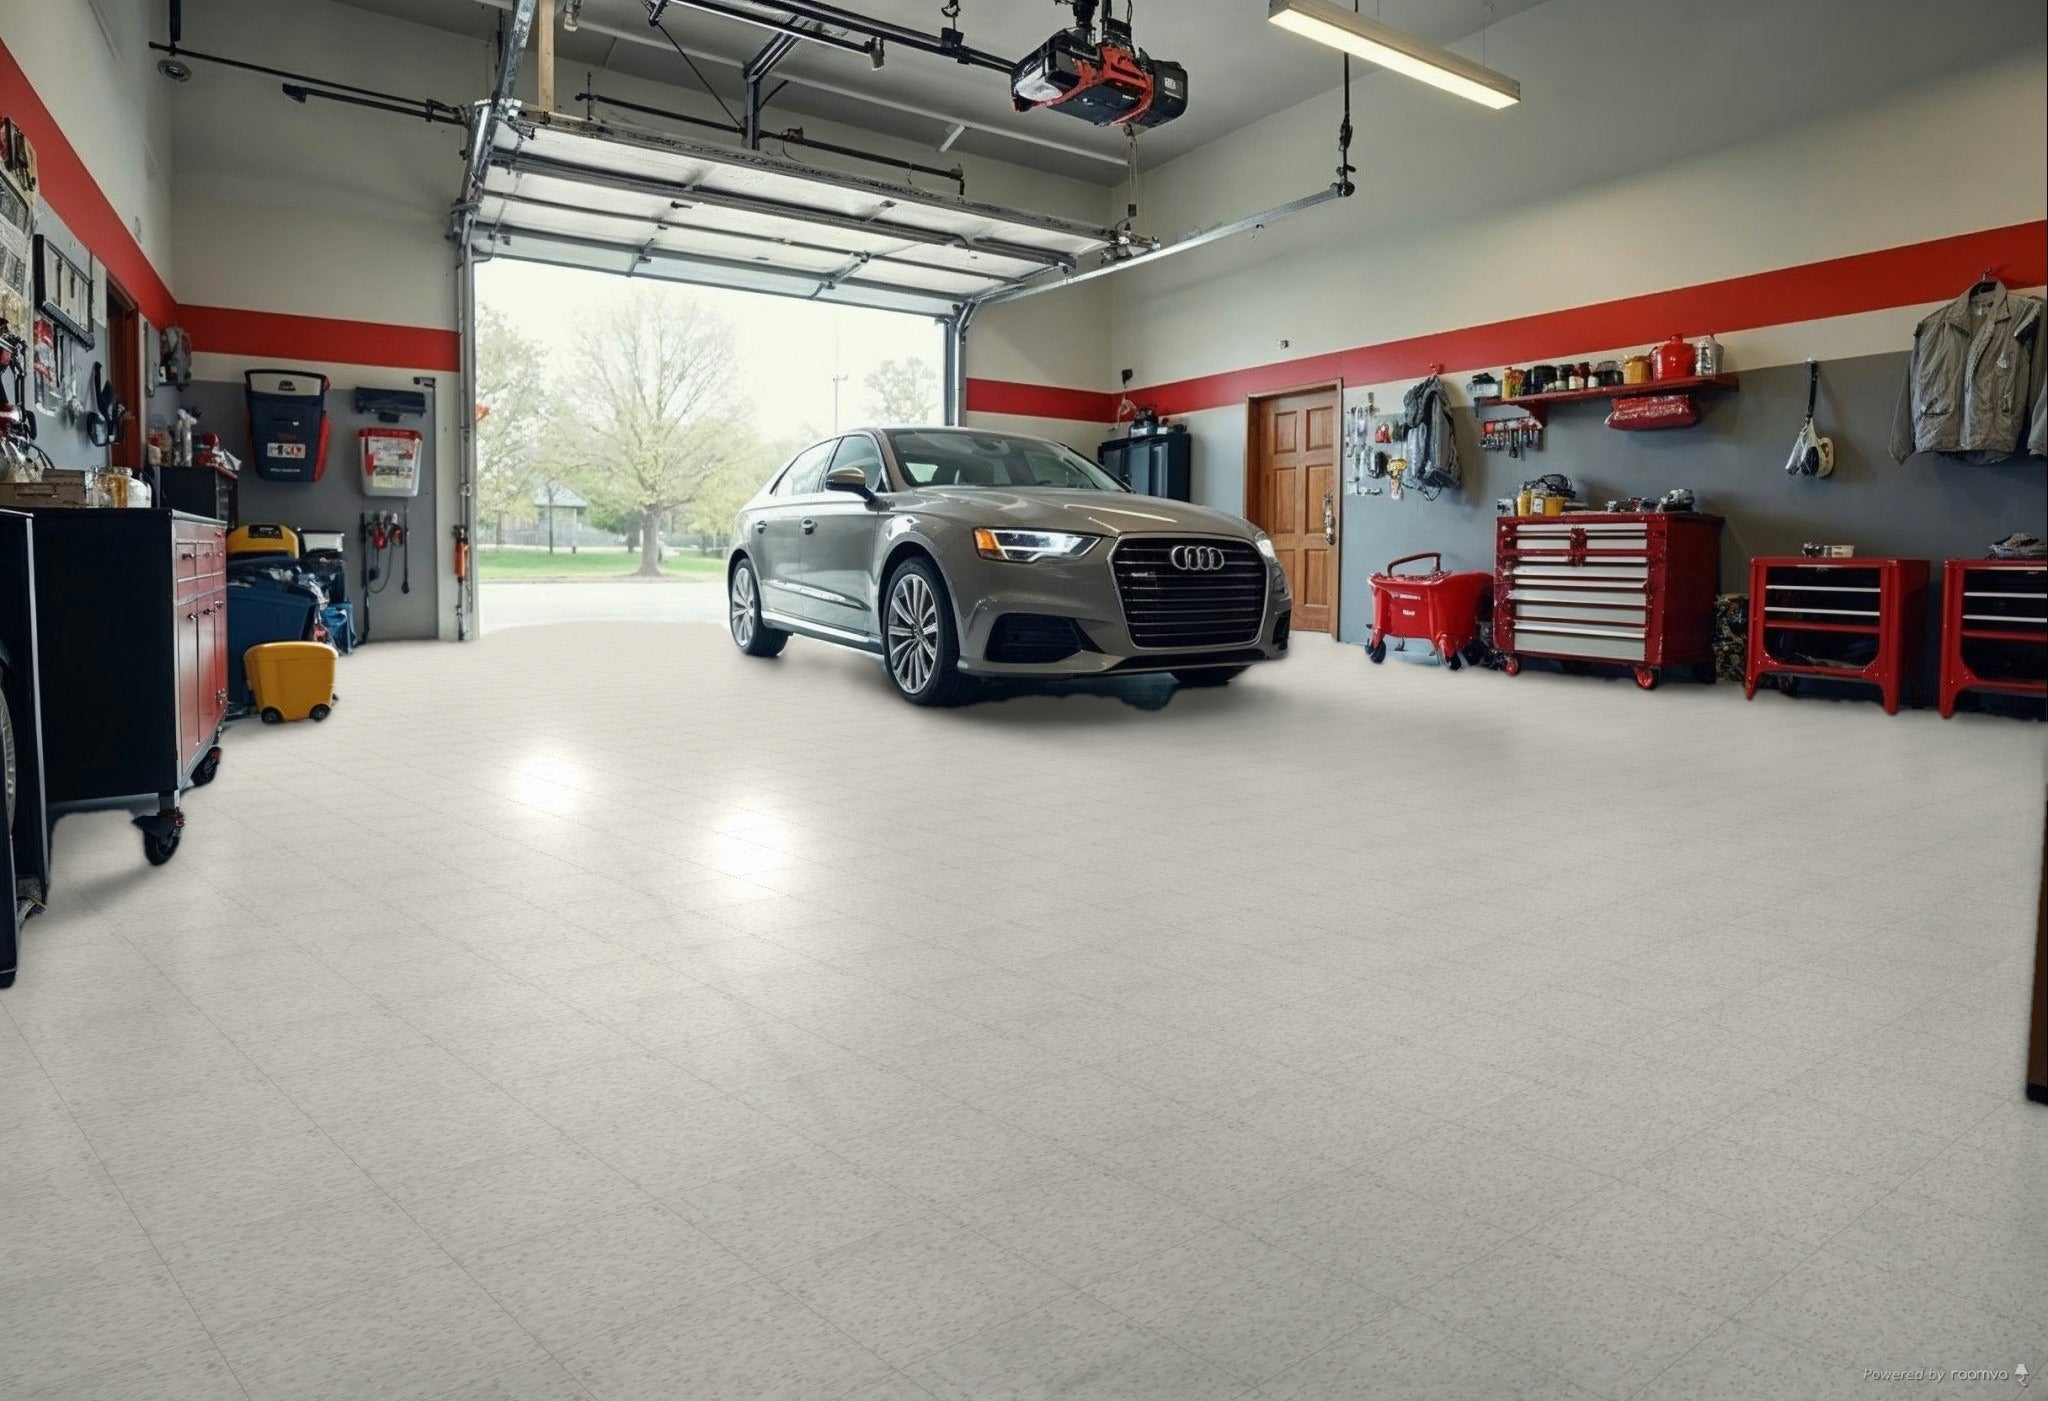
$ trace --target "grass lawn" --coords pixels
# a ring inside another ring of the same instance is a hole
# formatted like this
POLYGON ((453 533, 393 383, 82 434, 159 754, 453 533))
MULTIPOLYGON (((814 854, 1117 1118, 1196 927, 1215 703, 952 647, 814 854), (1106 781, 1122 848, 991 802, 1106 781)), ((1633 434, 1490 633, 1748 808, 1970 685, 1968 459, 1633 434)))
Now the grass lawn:
MULTIPOLYGON (((480 547, 475 551, 479 580, 593 579, 631 576, 640 565, 637 551, 586 548, 573 555, 563 548, 551 554, 544 549, 506 547, 480 547)), ((704 556, 692 551, 678 553, 672 551, 662 559, 663 575, 682 577, 716 577, 723 572, 724 562, 721 556, 704 556)))

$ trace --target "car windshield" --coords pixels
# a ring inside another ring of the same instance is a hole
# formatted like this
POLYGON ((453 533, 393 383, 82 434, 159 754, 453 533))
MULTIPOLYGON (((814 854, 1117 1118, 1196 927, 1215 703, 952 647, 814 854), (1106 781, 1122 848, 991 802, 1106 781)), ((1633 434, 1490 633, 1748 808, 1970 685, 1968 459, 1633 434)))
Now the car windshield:
POLYGON ((961 430, 892 430, 887 434, 897 459, 911 483, 917 486, 1016 488, 1061 488, 1117 492, 1129 490, 1106 470, 1062 445, 1041 439, 961 430))

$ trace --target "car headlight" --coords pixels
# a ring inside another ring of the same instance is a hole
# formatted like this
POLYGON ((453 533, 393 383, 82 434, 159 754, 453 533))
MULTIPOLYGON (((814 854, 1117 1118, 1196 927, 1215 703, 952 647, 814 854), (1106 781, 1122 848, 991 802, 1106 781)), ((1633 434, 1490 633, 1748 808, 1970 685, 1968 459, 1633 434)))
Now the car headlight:
POLYGON ((1277 554, 1274 546, 1269 536, 1264 531, 1258 531, 1255 535, 1253 543, 1260 554, 1268 561, 1277 563, 1277 554))
POLYGON ((974 532, 975 548, 983 558, 1016 562, 1074 559, 1086 554, 1094 545, 1099 537, 1078 533, 1009 529, 976 528, 974 532))

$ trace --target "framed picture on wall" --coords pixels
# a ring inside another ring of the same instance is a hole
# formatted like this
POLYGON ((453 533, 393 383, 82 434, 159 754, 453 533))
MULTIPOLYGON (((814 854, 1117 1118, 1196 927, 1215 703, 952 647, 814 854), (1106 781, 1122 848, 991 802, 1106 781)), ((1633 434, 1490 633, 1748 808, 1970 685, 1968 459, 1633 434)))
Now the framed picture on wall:
POLYGON ((59 329, 88 348, 94 344, 92 306, 93 287, 90 272, 75 262, 45 235, 37 235, 35 262, 37 309, 59 329))

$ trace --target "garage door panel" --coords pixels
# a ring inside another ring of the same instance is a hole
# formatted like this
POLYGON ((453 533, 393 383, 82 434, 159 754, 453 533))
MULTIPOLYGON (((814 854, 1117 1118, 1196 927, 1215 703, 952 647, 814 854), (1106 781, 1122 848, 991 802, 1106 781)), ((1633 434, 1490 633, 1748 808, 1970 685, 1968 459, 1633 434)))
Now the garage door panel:
POLYGON ((560 115, 497 124, 474 236, 479 254, 632 270, 634 274, 948 316, 963 302, 1104 249, 1115 235, 1079 221, 963 200, 938 192, 804 166, 777 156, 560 115))

